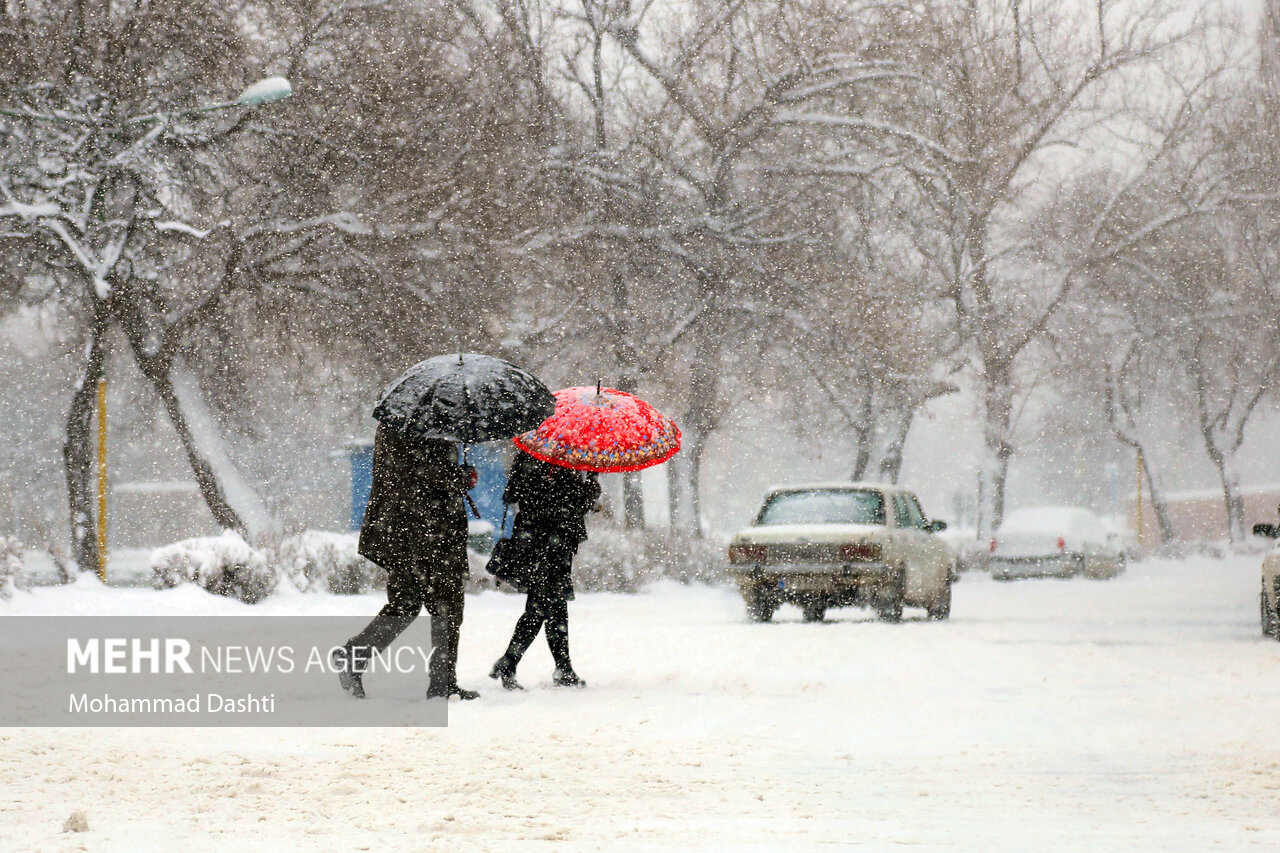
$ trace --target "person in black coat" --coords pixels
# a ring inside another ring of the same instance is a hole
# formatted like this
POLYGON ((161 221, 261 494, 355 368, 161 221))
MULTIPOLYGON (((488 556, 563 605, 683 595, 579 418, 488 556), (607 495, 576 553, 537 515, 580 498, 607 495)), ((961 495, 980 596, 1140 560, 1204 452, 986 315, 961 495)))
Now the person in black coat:
POLYGON ((505 689, 522 689, 515 678, 516 667, 540 630, 544 631, 555 665, 552 681, 559 686, 585 686, 585 682, 574 672, 569 653, 567 601, 573 598, 571 564, 580 542, 587 538, 584 516, 595 504, 601 492, 596 475, 549 464, 519 450, 504 493, 504 502, 519 505, 514 521, 512 539, 520 543, 515 552, 522 565, 527 591, 525 611, 517 622, 506 653, 495 664, 489 676, 500 680, 505 689))
POLYGON ((362 675, 373 653, 382 651, 426 609, 431 617, 432 652, 429 664, 428 698, 456 695, 463 699, 477 699, 478 693, 458 687, 456 677, 458 642, 464 607, 464 584, 469 571, 467 556, 467 524, 463 497, 475 481, 475 470, 458 464, 456 443, 438 439, 409 440, 385 426, 379 426, 375 439, 371 492, 360 531, 358 553, 387 570, 387 603, 368 626, 333 654, 342 687, 357 698, 364 698, 362 675))

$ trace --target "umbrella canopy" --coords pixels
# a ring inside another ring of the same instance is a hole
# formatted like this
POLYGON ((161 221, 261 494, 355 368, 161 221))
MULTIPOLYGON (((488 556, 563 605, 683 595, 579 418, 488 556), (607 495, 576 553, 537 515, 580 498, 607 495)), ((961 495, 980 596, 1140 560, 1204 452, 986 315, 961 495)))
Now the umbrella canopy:
POLYGON ((413 366, 387 388, 374 409, 373 416, 383 424, 410 438, 442 438, 468 444, 508 438, 535 427, 555 411, 555 401, 550 391, 531 374, 502 359, 484 355, 467 353, 429 358, 413 366))
POLYGON ((513 441, 522 450, 541 460, 563 467, 600 473, 636 471, 664 462, 680 449, 680 432, 673 421, 633 395, 612 388, 574 387, 555 391, 555 412, 536 429, 516 436, 513 441))

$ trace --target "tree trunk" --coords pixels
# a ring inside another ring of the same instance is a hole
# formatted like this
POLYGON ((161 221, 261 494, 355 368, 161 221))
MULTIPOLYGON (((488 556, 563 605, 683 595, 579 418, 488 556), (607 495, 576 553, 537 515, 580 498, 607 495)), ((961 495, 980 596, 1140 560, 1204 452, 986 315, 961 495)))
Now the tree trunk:
POLYGON ((874 432, 872 399, 874 394, 869 383, 863 386, 864 392, 857 418, 849 417, 851 410, 841 407, 856 438, 856 453, 851 478, 855 482, 864 481, 871 466, 873 455, 873 436, 874 432))
MULTIPOLYGON (((624 528, 630 530, 643 529, 645 525, 643 497, 639 472, 628 472, 623 474, 622 483, 622 495, 624 528)), ((617 389, 634 394, 637 384, 628 370, 625 368, 618 384, 617 389)))
POLYGON ((246 481, 233 463, 216 417, 205 401, 197 379, 178 353, 173 329, 156 327, 160 322, 149 319, 145 304, 131 292, 127 280, 116 284, 113 294, 113 314, 120 322, 136 364, 157 394, 181 442, 199 489, 215 521, 223 528, 235 531, 252 544, 279 532, 278 525, 255 488, 246 481))
MULTIPOLYGON (((702 537, 702 506, 700 488, 701 467, 706 440, 716 425, 715 408, 719 388, 718 353, 723 342, 714 324, 707 324, 697 330, 694 348, 691 381, 690 403, 685 424, 682 430, 682 448, 676 458, 681 463, 677 468, 681 475, 681 491, 686 497, 678 517, 682 529, 697 539, 702 537)), ((708 310, 714 316, 714 307, 708 310)))
POLYGON ((258 493, 242 476, 232 462, 215 417, 205 401, 194 373, 176 356, 166 370, 152 368, 144 372, 159 397, 179 437, 202 495, 217 523, 227 529, 234 530, 251 543, 278 532, 278 525, 258 493))
POLYGON ((694 538, 700 539, 704 535, 703 524, 703 517, 700 484, 701 468, 706 439, 705 434, 698 432, 696 439, 687 450, 688 455, 687 460, 687 486, 690 497, 690 511, 692 516, 690 532, 694 538))
POLYGON ((875 427, 875 442, 877 459, 874 471, 880 482, 897 484, 900 476, 903 459, 903 448, 914 418, 914 409, 901 406, 881 411, 875 427))
POLYGON ((666 463, 668 495, 668 527, 673 533, 682 529, 681 524, 682 512, 680 503, 686 499, 681 496, 682 473, 678 470, 681 463, 680 454, 678 454, 666 463))
POLYGON ((982 498, 984 504, 980 512, 983 528, 978 531, 979 539, 989 539, 1003 520, 1005 493, 1009 465, 1014 449, 1008 437, 1011 429, 1013 392, 1010 378, 1011 366, 987 362, 983 378, 984 426, 984 456, 982 463, 984 488, 982 498))
POLYGON ((1151 454, 1136 441, 1127 442, 1141 453, 1143 474, 1147 484, 1149 501, 1156 519, 1161 545, 1167 545, 1172 542, 1176 534, 1164 495, 1164 487, 1153 464, 1151 454))
MULTIPOLYGON (((695 453, 695 449, 701 445, 701 438, 691 430, 683 430, 682 435, 682 446, 680 452, 668 462, 670 491, 671 529, 673 533, 683 533, 696 538, 699 534, 697 503, 693 485, 696 480, 693 461, 695 453)), ((700 457, 700 449, 696 452, 700 457)))
POLYGON ((644 529, 645 525, 644 507, 640 476, 639 472, 628 472, 623 474, 622 488, 623 496, 623 512, 625 529, 632 530, 644 529))
MULTIPOLYGON (((1174 540, 1175 532, 1165 499, 1163 481, 1155 464, 1152 449, 1156 443, 1143 440, 1143 432, 1137 426, 1136 406, 1130 403, 1123 392, 1121 381, 1136 352, 1132 343, 1117 373, 1108 368, 1106 381, 1104 407, 1114 435, 1123 444, 1133 449, 1138 455, 1141 465, 1138 486, 1139 490, 1144 479, 1147 484, 1151 506, 1156 518, 1161 545, 1166 546, 1174 540)), ((1142 532, 1140 522, 1136 532, 1141 540, 1142 532)))
POLYGON ((63 447, 63 457, 68 493, 72 559, 80 572, 95 572, 99 569, 96 543, 93 422, 96 409, 97 381, 104 375, 107 352, 108 316, 104 307, 95 304, 90 323, 84 361, 74 390, 68 415, 63 447))
POLYGON ((1245 540, 1244 524, 1244 501, 1240 490, 1239 479, 1234 456, 1213 445, 1209 449, 1209 455, 1217 470, 1222 488, 1226 518, 1226 531, 1229 541, 1235 545, 1245 540))
POLYGON ((857 438, 857 448, 854 463, 851 472, 851 481, 860 482, 864 480, 871 460, 871 448, 865 432, 861 431, 855 431, 857 438))

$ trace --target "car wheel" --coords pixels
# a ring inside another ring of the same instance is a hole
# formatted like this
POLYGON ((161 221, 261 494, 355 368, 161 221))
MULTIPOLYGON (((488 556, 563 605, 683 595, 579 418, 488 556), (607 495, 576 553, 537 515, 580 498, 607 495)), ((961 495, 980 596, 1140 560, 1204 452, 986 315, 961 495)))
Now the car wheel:
POLYGON ((822 622, 824 617, 826 608, 825 603, 819 601, 807 603, 802 607, 803 618, 805 622, 822 622))
POLYGON ((905 573, 904 569, 898 569, 891 576, 875 602, 875 608, 878 618, 882 621, 892 623, 900 622, 903 614, 905 594, 905 573))
POLYGON ((927 609, 927 615, 930 620, 946 620, 949 616, 951 607, 952 591, 952 584, 949 578, 944 586, 943 590, 937 599, 927 609))
POLYGON ((770 622, 777 607, 777 602, 765 586, 755 586, 747 598, 747 609, 749 618, 754 622, 770 622))
POLYGON ((1260 615, 1262 632, 1265 637, 1276 639, 1280 639, 1280 614, 1269 604, 1264 582, 1262 591, 1260 593, 1260 615))

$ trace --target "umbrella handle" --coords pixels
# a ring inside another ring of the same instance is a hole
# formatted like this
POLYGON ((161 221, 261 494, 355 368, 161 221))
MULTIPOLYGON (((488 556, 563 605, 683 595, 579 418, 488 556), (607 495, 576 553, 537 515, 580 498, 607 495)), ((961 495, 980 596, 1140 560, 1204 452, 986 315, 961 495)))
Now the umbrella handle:
POLYGON ((463 494, 472 513, 476 519, 480 519, 481 515, 474 501, 468 492, 463 494))

